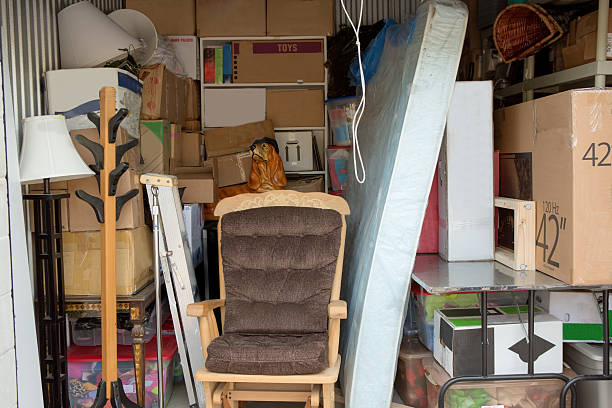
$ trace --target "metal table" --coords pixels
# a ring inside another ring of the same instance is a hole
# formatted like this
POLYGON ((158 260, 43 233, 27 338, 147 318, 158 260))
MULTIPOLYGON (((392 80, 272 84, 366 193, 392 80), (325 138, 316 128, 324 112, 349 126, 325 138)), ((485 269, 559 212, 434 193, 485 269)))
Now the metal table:
POLYGON ((478 376, 467 376, 452 378, 442 386, 438 399, 438 408, 445 408, 445 394, 452 385, 465 382, 515 380, 558 379, 565 383, 560 396, 560 408, 565 408, 567 392, 572 388, 572 408, 576 405, 575 383, 582 381, 612 380, 609 370, 609 322, 608 313, 603 313, 603 336, 604 342, 603 375, 584 375, 575 377, 571 380, 560 374, 534 374, 534 325, 535 319, 534 306, 536 290, 558 290, 581 289, 603 292, 604 311, 608 310, 609 293, 612 285, 596 286, 572 286, 537 271, 516 271, 496 262, 456 262, 449 264, 436 255, 417 255, 415 263, 412 279, 430 294, 445 294, 463 292, 479 292, 481 297, 481 332, 482 374, 478 376), (506 375, 488 375, 487 347, 488 349, 487 316, 486 310, 488 291, 528 291, 529 296, 528 307, 528 331, 529 349, 526 374, 506 375))

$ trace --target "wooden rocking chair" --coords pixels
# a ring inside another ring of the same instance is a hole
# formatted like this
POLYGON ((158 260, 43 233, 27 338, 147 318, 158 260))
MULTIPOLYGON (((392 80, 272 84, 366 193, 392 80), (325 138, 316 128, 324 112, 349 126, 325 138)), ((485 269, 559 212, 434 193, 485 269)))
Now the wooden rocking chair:
POLYGON ((300 193, 293 191, 272 191, 260 194, 244 194, 222 200, 216 207, 215 215, 219 216, 219 257, 220 299, 203 301, 189 306, 187 312, 189 316, 199 317, 202 348, 206 363, 195 375, 195 379, 204 383, 207 408, 237 408, 244 401, 272 401, 303 402, 310 407, 334 408, 334 385, 338 377, 341 359, 338 353, 340 320, 347 317, 347 303, 339 300, 346 228, 345 216, 351 211, 343 198, 321 193, 300 193), (220 337, 214 312, 220 307, 223 333, 220 337))

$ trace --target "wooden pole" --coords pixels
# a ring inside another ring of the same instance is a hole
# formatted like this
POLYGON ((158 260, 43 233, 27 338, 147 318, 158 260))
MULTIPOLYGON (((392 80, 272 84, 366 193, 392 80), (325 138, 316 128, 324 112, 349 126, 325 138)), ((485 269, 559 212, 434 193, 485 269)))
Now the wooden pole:
POLYGON ((100 172, 100 196, 104 203, 104 222, 101 226, 102 241, 101 248, 101 296, 102 318, 102 378, 106 383, 106 397, 111 399, 111 384, 117 380, 117 350, 116 297, 116 197, 109 195, 109 174, 115 167, 115 143, 109 143, 110 130, 109 121, 115 114, 116 90, 111 87, 105 87, 100 90, 100 143, 104 150, 104 167, 100 172))

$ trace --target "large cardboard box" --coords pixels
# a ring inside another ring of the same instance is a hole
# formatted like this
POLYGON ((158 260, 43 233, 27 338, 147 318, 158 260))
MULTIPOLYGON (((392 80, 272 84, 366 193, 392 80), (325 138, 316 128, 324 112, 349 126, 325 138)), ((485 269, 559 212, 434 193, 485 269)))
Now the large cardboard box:
POLYGON ((222 187, 240 184, 247 182, 251 171, 252 159, 249 151, 232 154, 213 158, 214 164, 214 170, 215 180, 218 187, 222 187))
POLYGON ((234 36, 266 36, 266 0, 197 0, 197 37, 234 36))
POLYGON ((494 256, 494 245, 493 164, 493 87, 490 81, 456 82, 447 117, 446 133, 440 150, 438 170, 439 251, 442 258, 448 261, 469 261, 492 260, 494 256))
POLYGON ((126 8, 138 10, 151 19, 155 26, 158 34, 163 35, 194 35, 196 30, 195 18, 196 12, 196 6, 194 0, 126 0, 126 8))
MULTIPOLYGON (((572 21, 569 34, 567 40, 567 45, 562 49, 564 68, 570 68, 590 62, 594 61, 596 57, 597 29, 598 12, 596 11, 572 21)), ((612 58, 612 13, 609 13, 608 20, 609 31, 607 38, 607 59, 612 58)))
POLYGON ((216 186, 212 173, 205 172, 202 168, 200 172, 196 173, 180 174, 177 175, 179 188, 186 187, 182 195, 182 203, 214 203, 216 200, 216 186))
MULTIPOLYGON (((481 321, 480 308, 465 308, 461 309, 443 309, 434 311, 434 359, 452 376, 474 376, 482 374, 481 337, 481 321)), ((517 306, 505 306, 503 307, 488 307, 487 312, 488 323, 487 328, 489 345, 488 350, 488 375, 497 375, 523 374, 527 372, 527 357, 529 344, 526 338, 527 306, 519 306, 520 316, 516 310, 517 306)), ((562 373, 563 367, 562 322, 555 317, 536 310, 535 318, 534 367, 535 373, 562 373)))
POLYGON ((612 115, 609 110, 612 103, 612 91, 589 89, 568 91, 495 111, 495 143, 500 152, 500 187, 502 196, 536 201, 536 268, 569 284, 612 284, 612 254, 611 248, 612 212, 611 182, 612 178, 612 156, 607 153, 612 142, 612 115))
POLYGON ((150 172, 163 174, 167 174, 169 167, 171 146, 170 135, 170 125, 168 121, 164 120, 143 120, 141 123, 141 128, 140 149, 142 158, 145 164, 141 166, 141 171, 144 173, 150 172))
MULTIPOLYGON (((80 190, 95 196, 100 196, 98 183, 95 176, 78 179, 68 181, 68 191, 70 195, 68 205, 68 209, 69 227, 71 232, 94 231, 100 230, 100 225, 98 222, 94 211, 90 205, 76 196, 75 191, 80 190)), ((144 214, 144 204, 142 192, 142 187, 139 181, 140 173, 132 169, 128 169, 122 176, 119 181, 117 187, 117 196, 120 196, 135 188, 139 191, 137 196, 128 201, 123 207, 119 218, 116 224, 117 230, 138 228, 145 225, 144 214)))
MULTIPOLYGON (((563 322, 563 342, 603 342, 603 336, 602 313, 601 315, 598 301, 603 300, 603 296, 601 293, 586 291, 537 291, 535 297, 536 305, 542 308, 563 322)), ((612 311, 608 310, 609 317, 612 317, 612 311)), ((612 333, 612 326, 610 330, 612 333)))
POLYGON ((237 126, 249 123, 263 121, 266 117, 266 88, 260 88, 218 89, 216 88, 204 88, 204 123, 205 127, 220 127, 237 126))
POLYGON ((274 127, 321 127, 325 125, 324 95, 322 89, 279 90, 272 89, 268 89, 266 93, 266 118, 272 121, 274 127))
MULTIPOLYGON (((97 129, 93 128, 94 129, 81 129, 71 130, 70 133, 73 143, 80 156, 87 165, 96 164, 92 153, 86 148, 75 140, 75 136, 79 133, 88 139, 97 143, 100 143, 100 137, 97 129)), ((127 162, 130 166, 130 168, 137 168, 140 164, 140 150, 138 145, 125 153, 121 160, 123 162, 127 162)), ((116 145, 119 146, 128 142, 131 138, 125 129, 119 128, 117 134, 116 145)))
POLYGON ((162 64, 157 64, 141 69, 139 76, 143 83, 141 118, 147 120, 166 119, 174 123, 184 124, 187 118, 188 88, 187 80, 178 77, 171 72, 162 64))
POLYGON ((168 41, 173 45, 176 57, 176 58, 181 65, 189 79, 196 80, 200 80, 199 76, 200 72, 199 67, 199 41, 196 36, 188 35, 183 35, 181 36, 178 35, 174 36, 167 36, 168 41))
POLYGON ((186 122, 195 121, 198 123, 198 131, 199 129, 199 120, 201 113, 201 94, 200 81, 193 80, 189 78, 186 80, 187 88, 186 118, 186 122))
POLYGON ((256 41, 244 40, 232 42, 234 68, 233 83, 255 83, 262 82, 271 83, 324 82, 324 57, 323 40, 316 40, 268 40, 256 41))
MULTIPOLYGON (((62 233, 63 239, 64 287, 66 295, 100 295, 101 281, 101 235, 99 231, 92 232, 66 232, 62 233)), ((130 295, 136 292, 153 280, 154 276, 151 266, 153 265, 153 246, 152 233, 148 226, 135 229, 117 231, 116 244, 116 263, 118 272, 116 279, 118 295, 130 295)))
POLYGON ((216 157, 249 150, 251 145, 254 141, 265 137, 274 138, 274 131, 272 122, 269 120, 259 122, 246 124, 241 126, 218 128, 220 129, 208 129, 204 132, 204 136, 207 158, 216 157))
POLYGON ((267 36, 288 36, 293 35, 302 36, 306 35, 313 36, 331 36, 334 32, 334 0, 267 0, 267 36))
POLYGON ((184 132, 182 135, 182 142, 180 160, 181 166, 192 167, 201 166, 203 161, 203 135, 198 132, 184 132))

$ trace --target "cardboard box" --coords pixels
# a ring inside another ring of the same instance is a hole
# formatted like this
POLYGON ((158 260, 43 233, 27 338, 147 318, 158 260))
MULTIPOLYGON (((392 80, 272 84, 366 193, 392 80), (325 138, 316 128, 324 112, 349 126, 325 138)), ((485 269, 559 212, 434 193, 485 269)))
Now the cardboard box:
MULTIPOLYGON (((572 21, 567 40, 567 46, 563 48, 562 52, 564 65, 564 68, 570 68, 590 62, 594 61, 596 56, 597 28, 598 12, 595 11, 572 21)), ((608 17, 609 30, 607 41, 607 59, 612 58, 612 12, 608 17)))
MULTIPOLYGON (((436 310, 434 316, 434 359, 452 376, 476 376, 482 374, 481 341, 481 327, 480 308, 464 308, 462 309, 446 309, 436 310)), ((516 311, 516 306, 488 307, 488 375, 523 374, 527 372, 528 343, 526 339, 527 313, 527 306, 520 306, 520 318, 516 311)), ((536 310, 535 319, 535 354, 534 369, 535 373, 561 373, 563 369, 562 323, 552 315, 545 314, 540 310, 536 310)))
POLYGON ((183 128, 184 131, 189 131, 193 132, 194 131, 199 132, 201 129, 201 122, 198 120, 187 120, 184 127, 183 128))
POLYGON ((198 132, 184 132, 182 135, 182 150, 180 162, 182 166, 193 167, 202 166, 203 158, 203 135, 198 132))
MULTIPOLYGON (((97 129, 93 128, 94 129, 81 129, 71 130, 70 133, 72 141, 76 149, 80 156, 87 165, 93 165, 95 162, 93 155, 88 149, 75 140, 75 136, 79 133, 88 139, 97 143, 100 143, 100 137, 97 129)), ((138 167, 140 163, 139 146, 137 146, 127 151, 121 159, 122 162, 127 162, 130 166, 130 168, 134 168, 138 167)), ((126 130, 120 127, 117 133, 116 146, 119 146, 128 142, 131 138, 126 130)))
MULTIPOLYGON (((69 231, 69 222, 68 211, 69 199, 67 198, 61 200, 61 215, 62 231, 69 231)), ((50 189, 51 193, 68 193, 68 188, 67 181, 50 182, 50 189)), ((27 206, 28 208, 30 221, 29 224, 31 232, 34 232, 35 225, 34 224, 34 206, 33 202, 29 200, 24 200, 28 202, 27 206)), ((42 182, 41 184, 29 184, 29 193, 32 194, 43 193, 44 189, 42 182)), ((42 219, 41 221, 41 227, 42 225, 42 219)))
POLYGON ((247 182, 250 174, 252 163, 252 159, 249 151, 217 157, 214 158, 214 169, 215 180, 218 187, 222 187, 240 184, 247 182))
POLYGON ((276 132, 275 136, 279 149, 279 154, 283 162, 284 171, 309 171, 313 170, 313 152, 312 131, 302 131, 300 132, 276 132))
MULTIPOLYGON (((599 306, 598 300, 602 300, 603 296, 601 293, 586 291, 537 291, 535 297, 536 305, 542 308, 563 322, 563 342, 603 342, 602 332, 603 333, 602 317, 599 306)), ((608 310, 608 315, 612 318, 612 310, 608 310)), ((612 326, 610 329, 612 333, 612 326)))
POLYGON ((203 252, 204 250, 202 240, 202 231, 204 227, 204 218, 201 206, 200 204, 183 204, 183 215, 186 231, 187 240, 191 251, 193 266, 196 267, 203 261, 203 252))
POLYGON ((170 153, 171 149, 170 134, 170 124, 165 120, 152 120, 150 121, 141 121, 141 131, 140 146, 142 158, 145 164, 140 167, 143 173, 153 172, 154 173, 167 174, 169 170, 170 153))
POLYGON ((274 132, 272 123, 269 119, 261 122, 247 124, 242 126, 228 127, 216 129, 208 129, 204 132, 204 136, 207 158, 216 157, 249 150, 251 145, 255 140, 266 137, 274 138, 274 132))
POLYGON ((201 100, 200 102, 201 94, 200 81, 196 81, 189 78, 187 80, 186 78, 187 90, 186 117, 186 121, 195 121, 199 124, 199 120, 201 113, 201 100))
POLYGON ((66 117, 66 123, 68 130, 92 128, 96 127, 85 115, 92 111, 100 112, 99 92, 102 87, 112 87, 116 89, 116 109, 125 108, 129 111, 128 116, 119 125, 126 130, 131 137, 139 138, 139 123, 141 111, 143 84, 136 76, 127 71, 114 68, 85 68, 81 69, 68 69, 48 71, 44 73, 47 105, 48 114, 61 114, 66 117))
POLYGON ((216 185, 212 173, 203 172, 201 168, 199 173, 177 174, 179 188, 185 187, 181 201, 184 203, 212 203, 216 202, 216 185))
POLYGON ((163 35, 194 35, 196 31, 196 23, 195 19, 196 11, 196 6, 194 0, 126 0, 126 8, 138 10, 151 19, 155 26, 158 34, 163 35))
POLYGON ((181 125, 170 123, 170 149, 169 158, 179 163, 182 161, 183 139, 183 134, 181 125))
POLYGON ((199 41, 196 36, 188 35, 182 36, 167 36, 167 39, 174 47, 176 58, 183 68, 187 77, 193 80, 200 80, 199 59, 199 41))
MULTIPOLYGON (((101 234, 97 231, 92 232, 63 232, 64 289, 66 295, 100 295, 101 277, 101 234)), ((151 230, 146 226, 135 229, 117 231, 116 244, 116 253, 117 275, 117 295, 131 295, 145 286, 154 279, 152 268, 153 262, 153 243, 151 230)))
POLYGON ((188 85, 186 80, 178 77, 171 72, 162 64, 156 64, 152 66, 142 68, 139 75, 143 83, 141 118, 147 120, 166 119, 174 123, 184 124, 187 117, 187 102, 188 85))
POLYGON ((237 126, 249 123, 262 121, 266 119, 266 88, 250 88, 228 89, 204 88, 204 123, 205 127, 218 127, 237 126))
POLYGON ((286 36, 294 35, 303 36, 307 35, 312 36, 331 36, 334 32, 334 0, 267 0, 267 36, 286 36))
POLYGON ((197 37, 233 36, 266 36, 266 0, 197 0, 197 37))
POLYGON ((313 82, 319 83, 324 82, 324 66, 325 60, 324 55, 323 40, 291 40, 257 41, 244 40, 232 42, 234 69, 233 83, 257 83, 261 82, 280 83, 313 82))
MULTIPOLYGON (((576 39, 584 37, 586 35, 597 31, 598 23, 598 11, 595 11, 580 17, 576 21, 576 39)), ((612 12, 609 12, 608 19, 608 27, 612 29, 612 12)))
POLYGON ((279 90, 273 89, 268 89, 266 93, 266 118, 272 121, 274 127, 321 127, 325 125, 324 95, 322 89, 279 90))
MULTIPOLYGON (((78 179, 68 181, 68 191, 70 194, 68 208, 69 227, 71 232, 94 231, 100 230, 100 225, 98 222, 94 211, 90 205, 76 196, 75 191, 80 189, 94 196, 100 196, 98 183, 95 176, 78 179)), ((144 214, 144 204, 142 192, 142 187, 139 180, 140 173, 132 169, 128 169, 119 180, 117 188, 117 196, 122 195, 133 189, 138 189, 139 194, 127 202, 123 207, 119 218, 116 224, 117 230, 138 228, 145 225, 144 214)))
POLYGON ((468 261, 491 260, 494 256, 493 158, 493 127, 492 118, 493 90, 491 81, 456 82, 447 117, 446 133, 440 152, 438 170, 439 251, 442 258, 448 261, 468 261))
POLYGON ((289 180, 288 179, 286 189, 288 190, 292 190, 305 193, 310 192, 325 192, 325 181, 323 176, 315 176, 317 177, 312 177, 289 180))
POLYGON ((612 284, 612 253, 610 249, 610 232, 612 228, 610 185, 612 178, 611 156, 607 154, 607 148, 612 142, 612 116, 608 108, 612 103, 612 91, 589 89, 569 91, 512 106, 495 112, 495 144, 501 153, 500 166, 501 194, 506 197, 536 201, 536 268, 541 271, 570 284, 612 284))

